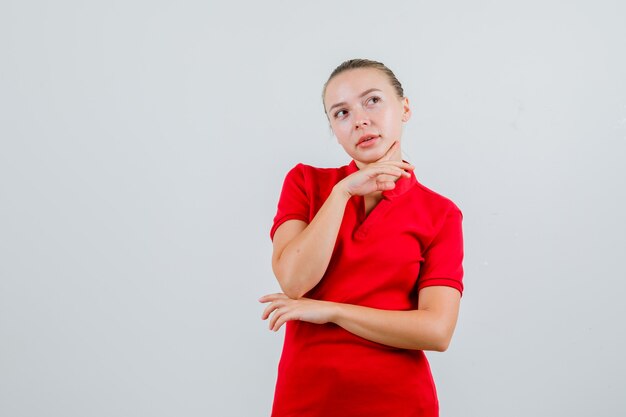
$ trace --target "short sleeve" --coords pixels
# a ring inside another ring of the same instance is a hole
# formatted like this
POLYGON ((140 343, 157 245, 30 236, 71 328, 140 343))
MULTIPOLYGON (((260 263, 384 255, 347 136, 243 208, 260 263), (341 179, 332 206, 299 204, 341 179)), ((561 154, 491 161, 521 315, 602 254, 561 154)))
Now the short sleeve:
POLYGON ((463 269, 462 264, 464 255, 462 227, 462 213, 455 205, 446 215, 441 227, 431 243, 428 247, 423 255, 424 261, 421 267, 418 285, 418 291, 425 287, 432 286, 449 286, 455 288, 462 293, 464 288, 462 280, 463 278, 463 269))
POLYGON ((275 232, 280 225, 288 220, 296 219, 309 223, 310 203, 306 191, 306 187, 304 171, 304 164, 298 164, 288 172, 285 178, 279 200, 277 210, 270 233, 270 238, 273 239, 275 232))

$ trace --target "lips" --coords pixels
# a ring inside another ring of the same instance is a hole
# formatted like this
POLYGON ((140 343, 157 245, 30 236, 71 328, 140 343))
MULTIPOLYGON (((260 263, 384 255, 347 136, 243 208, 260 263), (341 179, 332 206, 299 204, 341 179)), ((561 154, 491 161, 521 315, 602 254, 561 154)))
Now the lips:
POLYGON ((373 139, 380 137, 380 135, 371 134, 367 134, 360 137, 357 143, 357 146, 363 143, 373 139))

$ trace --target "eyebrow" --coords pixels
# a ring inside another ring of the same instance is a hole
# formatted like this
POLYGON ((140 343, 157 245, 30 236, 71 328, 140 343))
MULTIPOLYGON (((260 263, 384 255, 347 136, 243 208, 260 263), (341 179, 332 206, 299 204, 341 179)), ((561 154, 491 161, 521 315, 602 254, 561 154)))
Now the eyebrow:
MULTIPOLYGON (((378 91, 382 92, 382 90, 375 88, 371 88, 367 90, 360 94, 359 98, 361 98, 365 96, 374 91, 378 91)), ((341 102, 335 104, 328 109, 328 113, 329 113, 336 107, 343 106, 347 104, 346 102, 341 102)))

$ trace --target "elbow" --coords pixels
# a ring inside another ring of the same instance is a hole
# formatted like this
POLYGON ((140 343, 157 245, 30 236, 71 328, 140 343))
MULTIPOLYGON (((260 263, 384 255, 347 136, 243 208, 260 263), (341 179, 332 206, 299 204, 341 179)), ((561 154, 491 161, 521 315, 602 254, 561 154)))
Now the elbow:
POLYGON ((306 292, 299 288, 295 288, 284 283, 280 280, 279 279, 279 284, 283 293, 292 299, 297 299, 302 298, 305 294, 306 292))
POLYGON ((442 328, 436 330, 433 335, 431 342, 432 344, 429 350, 440 352, 445 352, 449 347, 452 337, 452 331, 446 328, 442 328))
POLYGON ((301 298, 305 295, 306 291, 305 289, 298 286, 296 282, 289 278, 293 275, 283 269, 285 268, 276 267, 274 269, 274 273, 280 286, 283 293, 292 299, 297 299, 301 298))
POLYGON ((437 341, 433 346, 431 350, 439 352, 444 352, 448 349, 450 341, 451 340, 439 340, 441 341, 437 341))

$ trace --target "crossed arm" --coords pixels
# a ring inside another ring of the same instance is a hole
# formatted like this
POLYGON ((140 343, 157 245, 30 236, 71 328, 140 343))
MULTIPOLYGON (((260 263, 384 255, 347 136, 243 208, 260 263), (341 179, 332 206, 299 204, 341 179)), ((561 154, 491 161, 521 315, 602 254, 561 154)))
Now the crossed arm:
POLYGON ((355 305, 302 298, 304 294, 317 285, 328 267, 347 201, 353 195, 361 195, 392 188, 396 185, 388 178, 397 178, 408 173, 404 170, 413 169, 409 164, 384 158, 349 176, 337 184, 310 224, 297 220, 288 220, 276 230, 273 240, 272 268, 284 293, 265 295, 258 300, 263 303, 269 303, 262 315, 263 320, 270 318, 269 327, 276 332, 286 321, 299 320, 318 324, 335 323, 352 333, 369 340, 394 347, 410 349, 443 351, 447 349, 456 325, 460 302, 460 292, 454 288, 442 286, 425 287, 419 291, 418 309, 407 311, 384 310, 355 305))
POLYGON ((420 289, 418 310, 402 311, 384 310, 361 306, 302 298, 294 300, 281 293, 267 295, 260 298, 259 302, 270 303, 261 316, 265 320, 272 314, 269 325, 272 330, 276 331, 288 320, 300 320, 318 324, 335 323, 350 332, 371 341, 399 348, 424 350, 445 351, 448 347, 456 324, 460 301, 460 294, 455 288, 440 286, 433 286, 420 289))

